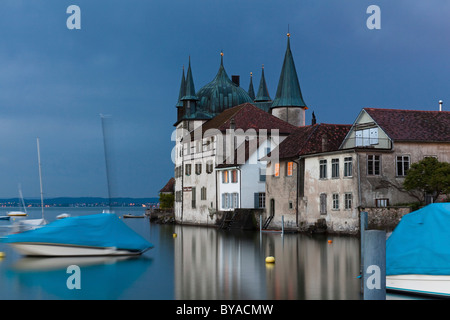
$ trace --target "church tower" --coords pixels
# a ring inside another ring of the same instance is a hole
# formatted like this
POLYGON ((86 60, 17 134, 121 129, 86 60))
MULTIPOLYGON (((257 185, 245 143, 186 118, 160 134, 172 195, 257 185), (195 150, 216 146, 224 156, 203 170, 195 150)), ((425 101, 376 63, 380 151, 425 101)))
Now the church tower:
POLYGON ((303 99, 292 54, 290 47, 290 32, 287 35, 287 47, 279 81, 275 98, 273 101, 271 108, 271 113, 275 116, 295 126, 305 126, 305 111, 307 107, 303 99))

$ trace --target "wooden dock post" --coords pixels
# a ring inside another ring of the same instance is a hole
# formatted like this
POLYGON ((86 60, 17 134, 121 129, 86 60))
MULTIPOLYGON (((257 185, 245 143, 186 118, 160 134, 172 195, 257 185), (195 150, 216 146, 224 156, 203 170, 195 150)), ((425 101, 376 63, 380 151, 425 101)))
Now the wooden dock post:
POLYGON ((364 290, 363 294, 364 300, 386 300, 386 232, 378 230, 365 230, 364 235, 364 245, 363 272, 362 277, 364 290))
MULTIPOLYGON (((361 279, 362 279, 364 260, 364 234, 365 232, 368 228, 368 212, 361 212, 360 215, 360 273, 361 279)), ((361 287, 360 289, 362 294, 364 291, 364 286, 362 281, 361 282, 361 287)))
POLYGON ((262 214, 260 214, 259 224, 260 234, 261 236, 262 232, 262 214))

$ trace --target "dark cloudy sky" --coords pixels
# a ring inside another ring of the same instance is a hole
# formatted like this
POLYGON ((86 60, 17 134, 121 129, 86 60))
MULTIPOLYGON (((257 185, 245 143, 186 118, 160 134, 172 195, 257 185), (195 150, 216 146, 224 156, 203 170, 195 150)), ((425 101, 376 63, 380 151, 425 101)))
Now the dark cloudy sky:
POLYGON ((289 23, 292 49, 304 98, 308 106, 307 124, 314 110, 319 123, 352 123, 362 107, 437 110, 439 99, 450 111, 450 1, 446 0, 277 0, 1 0, 0 5, 0 198, 17 196, 20 182, 25 197, 39 197, 39 183, 36 144, 36 137, 40 137, 41 155, 45 196, 107 196, 100 113, 111 115, 109 137, 111 156, 112 196, 155 197, 159 190, 174 173, 170 155, 173 144, 171 140, 182 67, 187 64, 190 54, 196 91, 214 78, 220 63, 220 50, 224 51, 224 64, 228 74, 240 74, 242 87, 248 89, 249 75, 253 71, 256 91, 263 63, 270 95, 274 97, 286 46, 286 34, 289 23), (81 10, 81 30, 69 30, 66 25, 68 5, 77 4, 81 10), (369 30, 365 24, 369 16, 366 12, 368 5, 378 5, 381 10, 381 30, 369 30))

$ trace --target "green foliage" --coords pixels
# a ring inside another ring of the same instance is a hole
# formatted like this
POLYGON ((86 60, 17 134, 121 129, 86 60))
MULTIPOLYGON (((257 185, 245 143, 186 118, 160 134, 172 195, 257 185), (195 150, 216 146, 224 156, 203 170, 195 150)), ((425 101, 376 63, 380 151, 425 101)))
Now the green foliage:
POLYGON ((450 163, 446 162, 439 162, 435 157, 427 157, 416 163, 412 164, 406 175, 403 185, 404 189, 409 191, 416 190, 422 191, 424 193, 433 195, 434 202, 440 194, 450 194, 450 163))
POLYGON ((163 209, 170 209, 174 207, 174 194, 168 194, 160 193, 160 199, 159 197, 160 204, 160 208, 163 209))

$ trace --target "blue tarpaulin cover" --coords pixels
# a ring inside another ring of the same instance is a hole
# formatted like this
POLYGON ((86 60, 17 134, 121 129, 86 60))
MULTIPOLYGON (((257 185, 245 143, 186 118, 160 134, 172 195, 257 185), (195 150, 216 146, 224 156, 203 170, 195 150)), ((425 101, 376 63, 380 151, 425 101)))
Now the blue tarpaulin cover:
POLYGON ((75 245, 99 247, 115 247, 118 249, 123 249, 137 251, 142 251, 153 247, 153 245, 131 229, 114 214, 108 213, 71 217, 54 221, 40 228, 16 234, 9 235, 1 240, 6 243, 29 242, 51 243, 75 245))
POLYGON ((450 275, 450 203, 435 203, 413 212, 402 217, 402 219, 386 242, 386 275, 413 274, 440 275, 450 275))

